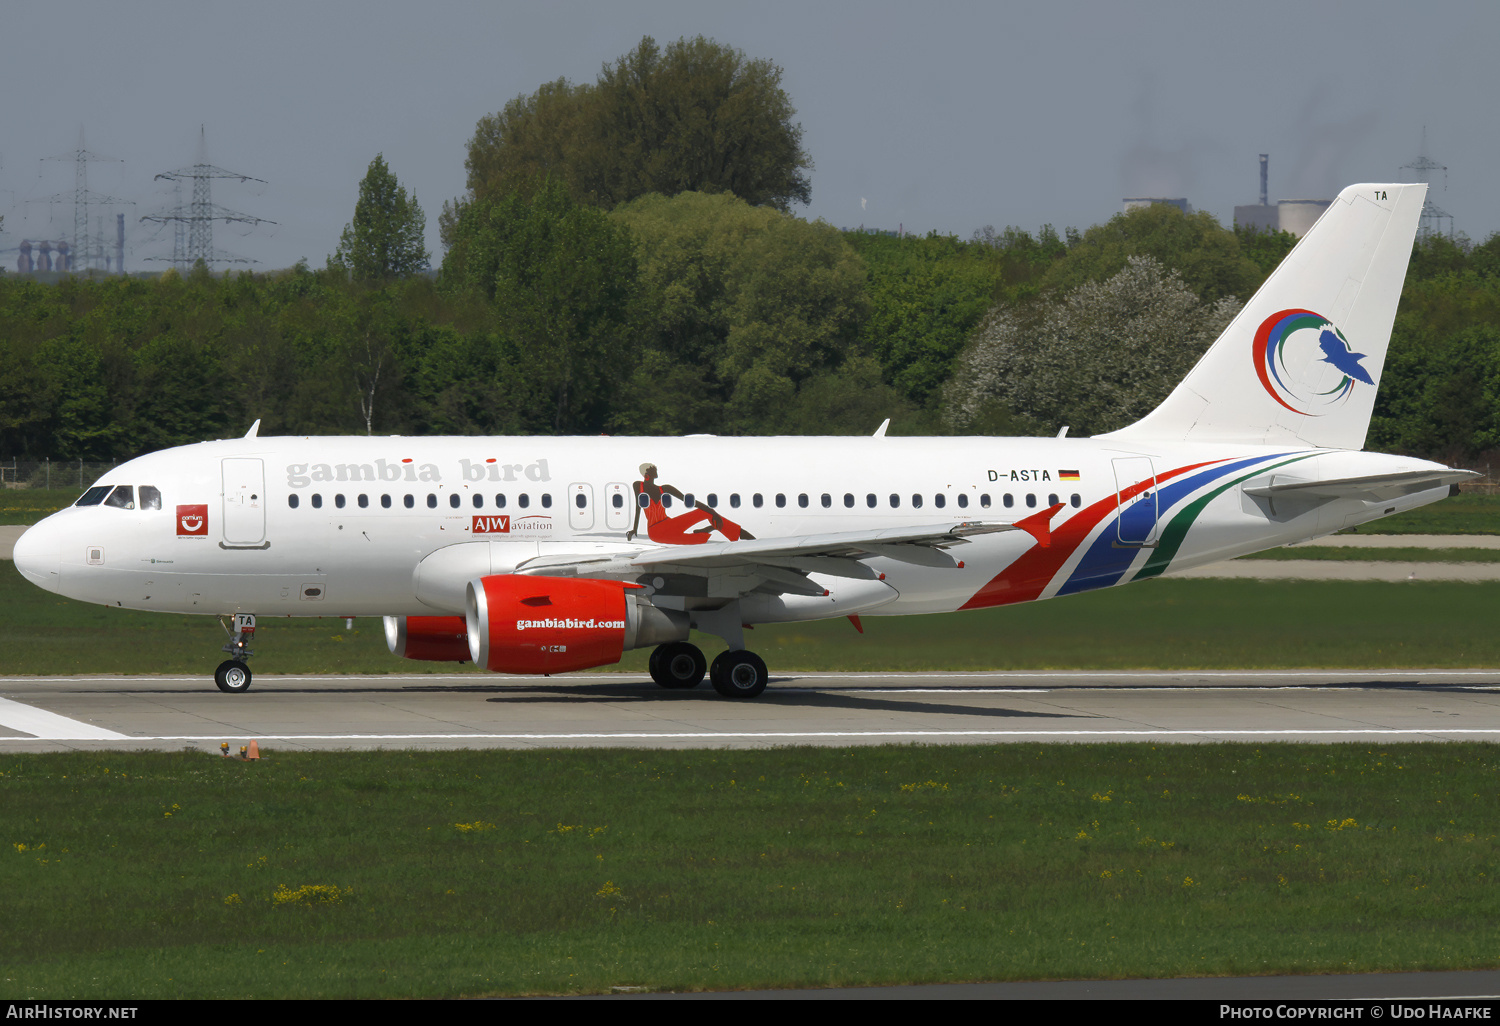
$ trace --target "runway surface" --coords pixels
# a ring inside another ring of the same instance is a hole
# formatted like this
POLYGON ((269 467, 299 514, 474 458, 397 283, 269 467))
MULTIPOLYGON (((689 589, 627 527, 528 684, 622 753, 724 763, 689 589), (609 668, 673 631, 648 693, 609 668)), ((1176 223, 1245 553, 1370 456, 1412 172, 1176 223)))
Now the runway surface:
POLYGON ((752 701, 723 700, 706 683, 693 691, 667 691, 634 674, 598 674, 516 679, 464 676, 259 676, 246 694, 221 694, 207 677, 0 678, 0 752, 64 750, 217 749, 222 742, 286 749, 647 747, 652 748, 757 748, 792 745, 1039 742, 1380 741, 1500 740, 1500 671, 1354 671, 1049 673, 799 674, 776 675, 764 696, 752 701))

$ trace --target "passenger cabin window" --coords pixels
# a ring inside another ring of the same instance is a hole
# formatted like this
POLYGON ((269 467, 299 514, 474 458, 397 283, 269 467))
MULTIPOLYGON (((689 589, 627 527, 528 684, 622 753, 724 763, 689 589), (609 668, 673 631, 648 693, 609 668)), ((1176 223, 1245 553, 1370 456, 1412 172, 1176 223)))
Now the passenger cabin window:
POLYGON ((622 509, 624 504, 624 496, 620 493, 616 493, 611 496, 611 503, 614 509, 622 509))
POLYGON ((427 504, 428 508, 437 508, 437 498, 434 493, 430 493, 427 497, 427 504))
POLYGON ((1028 493, 1026 496, 1026 504, 1028 508, 1034 508, 1036 505, 1036 497, 1034 493, 1028 493))
POLYGON ((1059 501, 1057 494, 1048 494, 1048 505, 1049 507, 1057 505, 1059 501))
POLYGON ((76 501, 75 506, 93 506, 102 503, 107 495, 111 492, 113 486, 95 486, 90 488, 76 501))
POLYGON ((798 506, 801 508, 807 508, 809 501, 808 497, 806 493, 801 493, 798 497, 798 506))
POLYGON ((552 504, 552 496, 548 493, 544 493, 541 497, 541 504, 543 508, 551 508, 552 504))
POLYGON ((290 508, 295 509, 299 508, 299 496, 295 492, 288 495, 288 504, 290 508))
POLYGON ((585 494, 581 492, 575 496, 575 504, 577 508, 581 510, 586 508, 587 502, 585 494))
POLYGON ((934 496, 934 506, 937 508, 944 508, 946 503, 946 496, 940 493, 934 496))
POLYGON ((450 508, 456 509, 460 507, 461 501, 461 496, 456 492, 450 494, 449 505, 450 503, 450 508))
POLYGON ((709 493, 707 496, 707 505, 711 508, 717 507, 718 503, 717 493, 709 493))
POLYGON ((503 509, 506 505, 506 499, 505 494, 497 493, 494 500, 496 508, 503 509))
POLYGON ((958 506, 961 508, 967 508, 968 504, 968 496, 964 493, 959 493, 956 498, 958 506))
POLYGON ((405 508, 409 509, 414 508, 414 496, 410 494, 406 494, 403 501, 405 508))
POLYGON ((844 506, 847 508, 853 508, 855 504, 855 496, 851 493, 845 493, 844 498, 844 506))
POLYGON ((388 494, 383 494, 381 497, 381 504, 382 508, 390 509, 392 503, 391 496, 388 494))
POLYGON ((877 506, 877 496, 873 493, 867 493, 866 500, 867 507, 872 509, 877 506))
POLYGON ((1077 493, 1073 493, 1070 500, 1071 506, 1078 509, 1081 505, 1081 496, 1077 493))
POLYGON ((823 493, 820 498, 821 504, 823 508, 831 508, 832 502, 831 495, 828 493, 823 493))
POLYGON ((478 509, 483 507, 483 496, 476 493, 472 498, 472 504, 474 508, 478 509))
POLYGON ((368 507, 369 503, 368 495, 361 493, 358 497, 357 502, 358 506, 362 509, 368 507))
POLYGON ((730 506, 733 508, 739 508, 741 501, 740 495, 737 493, 731 493, 729 498, 730 506))
POLYGON ((114 488, 105 501, 106 505, 124 509, 135 509, 133 486, 121 485, 114 488))
POLYGON ((155 486, 141 486, 139 490, 140 506, 143 510, 158 510, 162 509, 161 493, 155 486))
POLYGON ((335 507, 342 509, 345 505, 345 498, 341 492, 335 496, 335 507))
POLYGON ((894 493, 889 496, 889 501, 891 508, 899 508, 900 504, 900 496, 894 493))
POLYGON ((784 508, 786 504, 786 496, 782 493, 778 493, 775 498, 775 504, 777 508, 784 508))
POLYGON ((1014 504, 1014 498, 1010 493, 1006 493, 1003 497, 1003 506, 1006 508, 1011 508, 1014 504))
POLYGON ((322 508, 322 499, 320 493, 314 493, 311 497, 311 503, 314 508, 322 508))
POLYGON ((761 508, 764 502, 762 494, 758 493, 753 493, 752 503, 755 509, 761 508))
POLYGON ((980 504, 981 508, 990 508, 991 504, 991 499, 989 493, 982 493, 980 499, 980 504))

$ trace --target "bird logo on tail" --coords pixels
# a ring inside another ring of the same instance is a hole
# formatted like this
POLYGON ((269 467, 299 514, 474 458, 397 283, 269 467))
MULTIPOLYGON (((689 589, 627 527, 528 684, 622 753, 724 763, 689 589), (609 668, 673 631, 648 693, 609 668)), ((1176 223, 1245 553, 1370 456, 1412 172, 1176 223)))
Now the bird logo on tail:
POLYGON ((1255 333, 1253 351, 1256 373, 1264 389, 1282 407, 1303 416, 1318 416, 1346 400, 1357 383, 1374 386, 1374 380, 1361 362, 1368 354, 1354 352, 1342 333, 1327 317, 1309 310, 1291 309, 1277 312, 1264 320, 1255 333), (1329 366, 1337 373, 1337 381, 1328 371, 1329 366))
POLYGON ((1320 348, 1324 354, 1323 361, 1328 363, 1352 380, 1362 382, 1373 386, 1374 382, 1359 361, 1365 358, 1366 354, 1354 353, 1342 333, 1330 328, 1322 331, 1319 340, 1320 348))

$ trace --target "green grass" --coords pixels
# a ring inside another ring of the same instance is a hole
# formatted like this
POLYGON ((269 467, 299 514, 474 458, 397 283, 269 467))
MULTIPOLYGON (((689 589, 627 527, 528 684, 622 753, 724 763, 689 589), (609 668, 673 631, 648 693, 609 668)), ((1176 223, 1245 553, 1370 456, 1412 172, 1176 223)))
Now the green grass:
POLYGON ((1463 493, 1411 511, 1386 518, 1345 533, 1372 534, 1500 534, 1500 495, 1471 493, 1463 493))
POLYGON ((1403 547, 1377 548, 1297 545, 1267 550, 1238 558, 1253 560, 1320 560, 1374 562, 1500 563, 1500 549, 1403 547))
POLYGON ((189 753, 74 753, 0 756, 0 962, 6 998, 400 997, 599 992, 619 984, 683 990, 1062 978, 1106 978, 1471 969, 1500 967, 1499 749, 1490 744, 954 746, 711 752, 668 751, 267 753, 259 764, 189 753))
POLYGON ((0 525, 29 525, 75 502, 83 492, 80 488, 64 489, 0 489, 0 525))
MULTIPOLYGON (((904 670, 1361 667, 1467 667, 1500 665, 1500 634, 1493 630, 1494 611, 1500 608, 1500 582, 1460 583, 1273 582, 1160 579, 1052 601, 953 614, 863 618, 863 636, 844 619, 758 627, 746 635, 747 645, 764 658, 774 674, 792 670, 904 670)), ((212 617, 135 612, 76 602, 36 589, 8 564, 0 567, 0 674, 159 673, 208 675, 222 658, 223 630, 212 617)), ((261 619, 252 666, 257 674, 475 672, 472 667, 399 660, 388 654, 379 618, 358 618, 350 631, 342 619, 261 619)), ((618 669, 644 674, 648 651, 627 652, 618 669)), ((711 657, 723 644, 710 636, 696 639, 711 657)))

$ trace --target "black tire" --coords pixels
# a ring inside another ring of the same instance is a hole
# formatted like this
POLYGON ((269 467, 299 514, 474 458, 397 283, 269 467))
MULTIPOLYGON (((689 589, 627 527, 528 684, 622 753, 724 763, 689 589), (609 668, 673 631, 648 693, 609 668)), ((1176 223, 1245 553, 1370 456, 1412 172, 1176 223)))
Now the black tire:
POLYGON ((757 697, 765 690, 768 682, 768 671, 763 661, 751 651, 726 651, 715 659, 710 670, 710 678, 714 688, 721 695, 728 698, 745 699, 757 697))
POLYGON ((243 693, 249 689, 252 679, 252 674, 247 664, 238 660, 227 660, 218 666, 215 672, 215 682, 219 690, 228 693, 243 693))
POLYGON ((675 642, 658 646, 650 656, 649 665, 652 678, 661 687, 669 689, 690 689, 701 683, 707 670, 707 661, 699 648, 687 642, 675 642))

